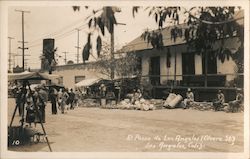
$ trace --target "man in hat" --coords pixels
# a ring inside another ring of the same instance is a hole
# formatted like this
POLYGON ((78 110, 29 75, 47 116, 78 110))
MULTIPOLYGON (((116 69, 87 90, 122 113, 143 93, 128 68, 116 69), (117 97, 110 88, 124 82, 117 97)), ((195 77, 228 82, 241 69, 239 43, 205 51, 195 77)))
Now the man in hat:
POLYGON ((55 89, 51 87, 49 89, 49 95, 51 103, 52 110, 52 114, 57 114, 57 108, 56 103, 57 93, 55 89))
POLYGON ((189 108, 191 103, 194 101, 194 95, 192 91, 191 92, 191 88, 188 88, 186 93, 186 97, 183 102, 184 104, 183 110, 184 109, 189 108))
POLYGON ((71 87, 69 94, 68 92, 69 98, 70 109, 74 109, 74 105, 75 93, 74 93, 72 88, 71 87))
POLYGON ((23 98, 24 94, 23 96, 23 89, 19 88, 17 88, 16 95, 15 94, 16 100, 16 104, 18 108, 19 114, 19 116, 22 116, 23 112, 23 100, 24 102, 23 98))
POLYGON ((241 89, 237 89, 236 92, 236 99, 234 101, 230 101, 229 104, 229 109, 233 114, 233 112, 237 112, 243 102, 243 97, 242 90, 241 89))
POLYGON ((225 99, 224 95, 221 90, 218 90, 217 97, 214 101, 213 104, 215 112, 216 111, 218 111, 220 107, 222 107, 225 101, 225 99))

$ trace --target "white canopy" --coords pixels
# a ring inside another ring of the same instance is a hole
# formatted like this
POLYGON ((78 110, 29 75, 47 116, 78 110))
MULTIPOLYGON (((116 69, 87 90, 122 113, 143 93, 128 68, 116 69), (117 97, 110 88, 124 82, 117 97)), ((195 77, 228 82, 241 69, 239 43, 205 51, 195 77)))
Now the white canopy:
POLYGON ((53 74, 43 73, 36 72, 32 72, 24 71, 26 72, 18 73, 9 73, 8 75, 8 79, 9 81, 18 80, 51 80, 61 77, 61 76, 53 74))
POLYGON ((85 79, 75 84, 75 87, 85 87, 90 86, 100 81, 101 80, 103 79, 101 78, 88 78, 90 79, 85 79))

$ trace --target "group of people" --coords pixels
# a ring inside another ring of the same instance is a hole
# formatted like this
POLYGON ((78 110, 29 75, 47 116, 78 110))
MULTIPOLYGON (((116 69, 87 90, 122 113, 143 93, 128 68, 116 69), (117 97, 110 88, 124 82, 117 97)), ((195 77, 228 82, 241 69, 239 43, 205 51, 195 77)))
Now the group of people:
MULTIPOLYGON (((241 89, 237 89, 236 92, 236 96, 235 100, 231 101, 228 103, 229 107, 229 111, 232 112, 238 111, 238 110, 241 105, 243 101, 243 96, 242 91, 241 89)), ((213 101, 213 106, 215 111, 217 111, 224 107, 225 99, 225 97, 222 91, 223 90, 218 90, 218 92, 215 99, 213 101)), ((186 97, 183 102, 184 104, 183 108, 185 109, 190 107, 190 106, 194 100, 194 94, 189 87, 186 93, 186 97)))
MULTIPOLYGON (((228 104, 229 106, 229 110, 230 112, 234 112, 238 111, 238 110, 243 102, 243 96, 242 91, 241 89, 237 89, 236 91, 236 95, 235 100, 231 101, 230 100, 228 104)), ((220 90, 218 90, 217 97, 213 102, 214 110, 217 111, 222 107, 223 107, 223 106, 225 102, 225 97, 222 91, 220 90)))
POLYGON ((76 105, 77 107, 78 105, 78 98, 79 94, 77 89, 75 93, 71 88, 69 92, 68 89, 59 88, 61 89, 57 92, 55 88, 50 88, 49 92, 50 96, 50 99, 52 107, 52 114, 57 114, 57 108, 60 109, 62 114, 66 113, 65 112, 65 110, 74 109, 76 105))
POLYGON ((39 122, 45 123, 45 110, 48 99, 51 102, 52 114, 57 114, 57 110, 60 109, 62 114, 64 114, 65 110, 74 109, 77 105, 78 107, 78 100, 79 92, 77 89, 75 92, 71 88, 69 92, 68 89, 59 88, 61 89, 58 91, 54 88, 50 87, 49 89, 43 86, 40 87, 36 87, 35 89, 31 91, 25 87, 21 87, 16 89, 15 93, 16 105, 18 109, 19 115, 21 117, 21 121, 24 121, 30 125, 30 127, 32 123, 34 123, 36 127, 36 123, 41 123, 39 122))
POLYGON ((43 87, 36 88, 34 91, 30 91, 30 90, 24 87, 20 88, 17 88, 16 91, 16 104, 18 109, 19 115, 23 118, 20 120, 24 120, 25 112, 26 109, 26 115, 25 119, 27 123, 31 126, 31 123, 34 123, 36 126, 36 123, 41 123, 39 122, 45 123, 45 108, 48 97, 47 93, 43 87), (36 105, 37 107, 34 106, 36 105))

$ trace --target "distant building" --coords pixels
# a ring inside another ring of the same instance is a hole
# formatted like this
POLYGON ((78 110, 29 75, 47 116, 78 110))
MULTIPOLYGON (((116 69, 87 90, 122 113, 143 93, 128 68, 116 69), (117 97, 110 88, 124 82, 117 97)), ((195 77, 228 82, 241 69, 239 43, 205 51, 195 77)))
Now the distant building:
POLYGON ((67 88, 72 88, 74 89, 76 83, 77 83, 85 79, 96 78, 107 78, 106 76, 101 73, 96 69, 92 67, 97 62, 86 62, 85 64, 81 63, 77 64, 71 64, 55 66, 55 68, 53 72, 53 74, 56 74, 62 76, 61 80, 60 80, 63 85, 67 88))

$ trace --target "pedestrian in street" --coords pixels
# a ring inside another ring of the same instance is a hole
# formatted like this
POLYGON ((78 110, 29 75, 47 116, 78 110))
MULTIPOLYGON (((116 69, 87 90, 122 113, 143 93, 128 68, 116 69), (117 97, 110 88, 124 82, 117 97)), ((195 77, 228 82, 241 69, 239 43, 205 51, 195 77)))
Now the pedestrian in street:
POLYGON ((225 99, 224 95, 221 90, 218 90, 217 97, 213 102, 214 110, 216 111, 220 110, 218 109, 221 108, 223 105, 225 101, 225 99))
POLYGON ((61 87, 58 93, 57 92, 57 96, 58 110, 59 108, 62 112, 63 98, 63 90, 61 87))
POLYGON ((46 104, 48 100, 48 94, 45 90, 45 87, 42 87, 39 91, 38 93, 39 105, 41 111, 42 121, 44 124, 45 122, 45 110, 46 104))
POLYGON ((69 99, 70 109, 74 109, 74 105, 75 93, 74 93, 72 88, 71 87, 69 94, 69 99))
POLYGON ((27 110, 26 117, 26 122, 30 124, 29 125, 31 128, 31 123, 35 122, 35 111, 34 104, 32 96, 32 92, 28 92, 26 96, 26 112, 27 110))
POLYGON ((194 95, 192 91, 191 92, 191 88, 188 88, 186 93, 186 97, 183 102, 184 104, 183 110, 184 109, 189 108, 191 103, 194 101, 194 95))
POLYGON ((36 112, 35 123, 35 124, 38 123, 45 123, 45 107, 46 105, 45 98, 42 94, 43 91, 41 91, 41 88, 37 87, 36 89, 35 87, 35 91, 34 95, 35 101, 34 101, 36 104, 38 112, 36 112))
POLYGON ((80 92, 79 89, 76 89, 75 93, 74 104, 77 108, 79 105, 80 96, 80 92))
POLYGON ((22 101, 22 90, 19 88, 17 88, 15 93, 16 101, 16 105, 18 108, 19 116, 22 116, 22 107, 21 109, 22 101))
POLYGON ((57 114, 57 107, 56 105, 57 101, 56 103, 57 98, 57 94, 55 89, 51 87, 50 87, 49 91, 49 95, 51 103, 52 110, 52 114, 57 114))
POLYGON ((64 94, 63 97, 65 100, 64 101, 66 110, 69 110, 70 99, 69 96, 69 90, 67 88, 64 90, 64 94))
POLYGON ((68 100, 69 96, 66 89, 65 88, 62 94, 61 101, 62 99, 61 104, 61 113, 64 114, 65 112, 65 108, 67 104, 66 104, 68 100))

